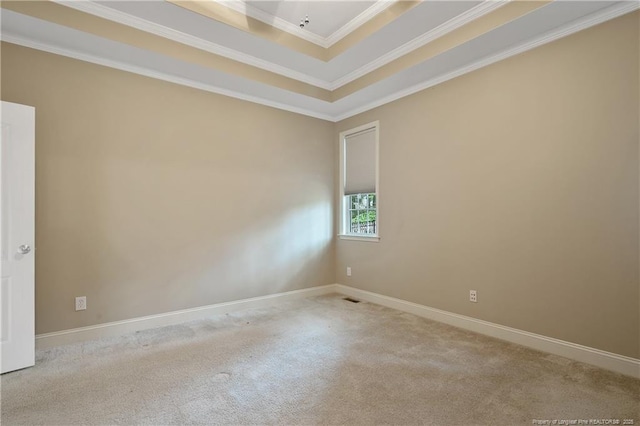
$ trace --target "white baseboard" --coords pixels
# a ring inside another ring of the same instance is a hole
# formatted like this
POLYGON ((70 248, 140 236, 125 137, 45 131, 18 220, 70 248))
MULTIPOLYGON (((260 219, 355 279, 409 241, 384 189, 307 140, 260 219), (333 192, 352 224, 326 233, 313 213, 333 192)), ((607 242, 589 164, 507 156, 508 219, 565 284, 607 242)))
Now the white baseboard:
POLYGON ((246 309, 269 307, 288 300, 317 296, 336 292, 336 284, 327 285, 251 298, 165 313, 119 321, 37 335, 36 340, 36 349, 46 349, 51 347, 107 337, 115 337, 123 334, 162 326, 173 325, 217 315, 234 312, 246 309))
POLYGON ((565 357, 574 360, 590 364, 636 378, 640 378, 640 360, 597 349, 544 336, 449 312, 355 288, 336 284, 335 291, 344 295, 409 313, 503 340, 529 347, 541 351, 565 357))
POLYGON ((273 306, 288 300, 338 293, 355 298, 419 316, 549 353, 586 363, 640 379, 640 360, 585 346, 457 314, 383 295, 338 284, 327 285, 222 303, 125 320, 37 335, 36 340, 36 350, 101 338, 118 336, 127 333, 156 327, 179 324, 185 322, 246 309, 259 308, 273 306))

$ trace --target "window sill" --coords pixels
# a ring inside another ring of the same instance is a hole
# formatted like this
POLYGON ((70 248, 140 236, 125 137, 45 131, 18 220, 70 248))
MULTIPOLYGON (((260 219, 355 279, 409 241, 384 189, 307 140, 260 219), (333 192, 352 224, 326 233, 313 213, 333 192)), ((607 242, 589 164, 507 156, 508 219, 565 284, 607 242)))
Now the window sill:
POLYGON ((376 235, 374 236, 365 236, 346 234, 339 234, 338 237, 342 240, 360 241, 371 242, 379 242, 380 238, 380 237, 376 235))

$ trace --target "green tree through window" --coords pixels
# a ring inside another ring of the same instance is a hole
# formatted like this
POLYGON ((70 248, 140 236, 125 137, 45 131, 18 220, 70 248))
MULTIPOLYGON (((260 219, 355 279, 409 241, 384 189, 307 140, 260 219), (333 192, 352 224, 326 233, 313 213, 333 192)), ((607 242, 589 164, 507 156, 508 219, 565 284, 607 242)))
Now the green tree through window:
POLYGON ((349 233, 354 234, 376 234, 377 220, 377 210, 376 197, 375 193, 364 193, 362 194, 355 194, 346 196, 349 209, 348 213, 349 223, 349 233))

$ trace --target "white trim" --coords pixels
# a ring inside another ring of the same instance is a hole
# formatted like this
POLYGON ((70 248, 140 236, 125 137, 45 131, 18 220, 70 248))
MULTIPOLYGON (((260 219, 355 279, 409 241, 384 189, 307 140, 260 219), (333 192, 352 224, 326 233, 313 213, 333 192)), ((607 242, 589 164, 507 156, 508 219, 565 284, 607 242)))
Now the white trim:
POLYGON ((164 73, 158 71, 107 59, 43 43, 5 33, 1 33, 0 40, 19 45, 55 54, 116 69, 193 88, 275 108, 304 115, 329 121, 333 121, 333 117, 328 115, 305 109, 234 91, 188 79, 183 78, 164 73))
POLYGON ((119 321, 49 333, 41 334, 36 336, 36 349, 40 350, 52 347, 106 337, 112 337, 131 332, 158 327, 177 324, 246 309, 252 309, 273 306, 284 301, 323 295, 335 292, 335 284, 327 285, 251 298, 182 310, 119 321))
POLYGON ((36 346, 37 350, 94 339, 119 336, 126 333, 157 327, 177 324, 242 310, 274 306, 284 301, 336 293, 412 314, 545 352, 590 364, 636 378, 640 378, 640 359, 633 358, 517 329, 383 295, 339 284, 327 285, 222 303, 125 320, 37 335, 36 346))
POLYGON ((339 234, 338 237, 341 240, 361 241, 370 242, 378 242, 380 241, 380 237, 376 235, 367 236, 363 235, 341 234, 339 234))
POLYGON ((379 144, 380 124, 378 120, 344 131, 340 132, 339 137, 339 161, 340 175, 339 186, 340 208, 340 220, 339 224, 340 232, 340 239, 359 241, 379 241, 380 235, 380 221, 379 170, 379 144), (344 191, 345 177, 345 141, 347 136, 355 134, 372 128, 375 129, 375 155, 376 203, 376 234, 365 237, 345 233, 346 211, 344 203, 345 197, 344 191))
POLYGON ((190 80, 179 78, 153 70, 130 65, 101 58, 83 53, 61 48, 8 34, 2 34, 1 39, 9 42, 36 49, 110 67, 182 85, 276 108, 333 122, 337 122, 383 105, 494 63, 601 23, 634 11, 640 8, 640 1, 625 1, 595 13, 581 20, 576 21, 523 44, 480 60, 448 73, 378 99, 340 114, 328 114, 291 106, 281 103, 190 80))
POLYGON ((511 0, 490 1, 485 0, 480 4, 453 18, 448 21, 383 55, 378 58, 330 83, 329 88, 333 91, 387 64, 453 31, 507 4, 511 0))
MULTIPOLYGON (((509 0, 487 0, 456 17, 367 64, 332 82, 317 78, 292 69, 173 29, 106 6, 91 0, 52 0, 52 1, 73 9, 115 22, 227 58, 324 89, 333 91, 366 74, 486 14, 506 4, 509 0)), ((300 31, 299 27, 245 3, 241 0, 214 0, 230 9, 245 14, 301 38, 327 48, 387 8, 398 0, 383 0, 375 3, 335 33, 331 37, 349 25, 349 31, 330 44, 323 38, 307 31, 300 31), (316 36, 308 38, 302 35, 316 36)))
POLYGON ((329 48, 370 20, 394 4, 397 0, 378 0, 371 6, 347 23, 325 39, 325 47, 329 48))
POLYGON ((532 40, 515 47, 490 56, 448 73, 434 78, 397 92, 334 117, 333 121, 337 122, 418 92, 457 77, 543 45, 604 22, 634 11, 640 7, 640 1, 624 1, 601 12, 597 12, 579 21, 560 27, 532 40))
MULTIPOLYGON (((326 81, 256 57, 170 28, 102 5, 89 0, 70 1, 66 0, 51 0, 57 3, 73 9, 115 22, 183 44, 271 72, 330 91, 331 84, 326 81)), ((224 2, 226 5, 233 2, 224 2)))
POLYGON ((335 284, 336 291, 347 296, 355 298, 419 316, 510 342, 593 365, 620 373, 631 377, 640 378, 640 359, 633 358, 577 344, 521 330, 441 310, 395 298, 339 284, 335 284))

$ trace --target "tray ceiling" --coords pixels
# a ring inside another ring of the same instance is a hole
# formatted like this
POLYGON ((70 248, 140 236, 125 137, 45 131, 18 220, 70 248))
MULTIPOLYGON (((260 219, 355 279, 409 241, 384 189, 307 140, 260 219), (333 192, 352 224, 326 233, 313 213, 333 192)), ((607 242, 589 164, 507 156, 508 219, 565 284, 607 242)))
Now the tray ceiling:
POLYGON ((284 28, 289 28, 302 37, 305 31, 323 39, 336 38, 335 34, 344 28, 349 28, 348 24, 352 21, 356 23, 373 16, 383 10, 387 5, 391 5, 392 1, 379 2, 377 8, 375 1, 289 1, 252 1, 242 2, 228 2, 224 4, 228 7, 233 7, 244 12, 249 16, 259 19, 272 25, 280 25, 284 28), (304 31, 300 31, 299 25, 301 20, 307 16, 310 20, 309 24, 305 25, 304 31))
POLYGON ((332 121, 340 120, 605 21, 636 10, 640 4, 636 1, 363 1, 117 1, 1 1, 2 37, 4 41, 38 49, 332 121), (307 13, 311 22, 304 29, 299 28, 299 22, 307 13))

